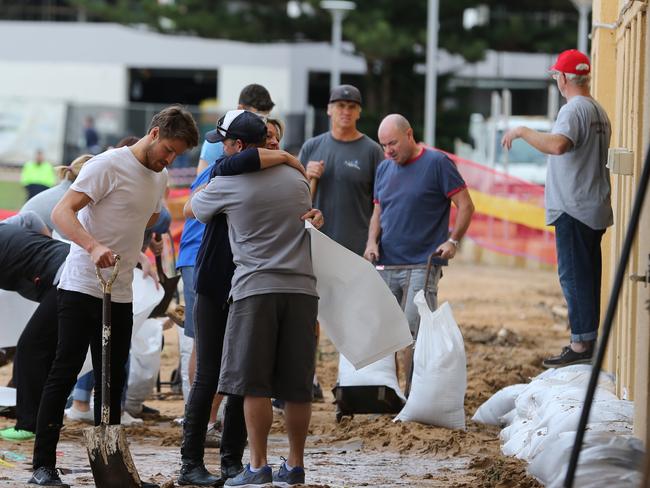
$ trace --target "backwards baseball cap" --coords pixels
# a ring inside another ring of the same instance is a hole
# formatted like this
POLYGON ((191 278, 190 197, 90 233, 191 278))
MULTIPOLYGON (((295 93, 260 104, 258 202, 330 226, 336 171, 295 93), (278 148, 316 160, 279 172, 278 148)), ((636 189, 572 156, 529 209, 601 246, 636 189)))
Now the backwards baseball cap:
POLYGON ((340 85, 331 90, 329 104, 337 101, 349 101, 357 103, 360 105, 362 104, 362 100, 360 92, 357 88, 351 85, 340 85))
POLYGON ((230 110, 217 121, 216 129, 206 133, 205 137, 207 141, 213 143, 222 141, 226 139, 239 139, 246 143, 259 143, 265 140, 266 134, 266 125, 263 119, 258 115, 252 112, 244 110, 230 110))
POLYGON ((577 75, 589 75, 591 68, 589 58, 583 53, 575 49, 571 49, 563 52, 559 55, 554 65, 549 69, 552 71, 577 75))

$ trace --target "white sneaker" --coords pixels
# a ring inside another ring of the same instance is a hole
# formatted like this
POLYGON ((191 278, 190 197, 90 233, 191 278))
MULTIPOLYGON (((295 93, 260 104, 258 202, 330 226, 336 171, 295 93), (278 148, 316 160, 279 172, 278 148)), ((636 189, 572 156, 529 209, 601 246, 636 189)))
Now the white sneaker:
POLYGON ((86 423, 94 424, 94 413, 92 409, 84 412, 77 409, 73 406, 65 410, 65 415, 69 420, 78 421, 86 423))
POLYGON ((143 424, 143 420, 141 419, 132 417, 126 410, 122 411, 120 423, 125 426, 131 426, 136 425, 143 424))

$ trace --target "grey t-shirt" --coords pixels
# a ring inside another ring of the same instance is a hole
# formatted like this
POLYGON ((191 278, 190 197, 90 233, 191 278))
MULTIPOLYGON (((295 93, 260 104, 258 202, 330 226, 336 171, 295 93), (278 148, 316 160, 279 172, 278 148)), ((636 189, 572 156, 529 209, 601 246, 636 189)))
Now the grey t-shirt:
POLYGON ((611 126, 606 111, 591 97, 574 96, 560 109, 552 134, 561 134, 573 142, 571 150, 559 156, 549 155, 548 160, 545 194, 546 222, 549 226, 564 212, 593 229, 604 229, 613 224, 613 215, 610 198, 611 191, 609 172, 606 167, 608 150, 611 134, 611 126))
POLYGON ((312 206, 308 183, 300 173, 286 165, 280 165, 263 171, 235 176, 217 176, 202 190, 193 196, 191 203, 194 214, 199 221, 206 223, 217 213, 225 213, 228 218, 230 243, 236 268, 232 281, 231 298, 236 301, 253 295, 273 293, 293 293, 317 296, 316 279, 313 273, 309 235, 300 219, 312 206))
POLYGON ((379 164, 384 158, 383 151, 377 143, 365 135, 354 141, 340 141, 333 138, 330 131, 306 141, 302 147, 298 157, 305 167, 310 160, 317 161, 323 160, 325 168, 322 176, 319 180, 314 207, 322 211, 325 222, 320 230, 334 240, 357 254, 362 255, 367 242, 369 221, 373 211, 373 201, 375 174, 379 164))
POLYGON ((53 209, 70 187, 72 183, 69 179, 64 179, 58 184, 30 198, 23 206, 20 211, 21 214, 27 211, 32 211, 38 214, 45 223, 51 230, 55 230, 64 238, 66 238, 65 234, 58 228, 53 223, 50 216, 53 209))

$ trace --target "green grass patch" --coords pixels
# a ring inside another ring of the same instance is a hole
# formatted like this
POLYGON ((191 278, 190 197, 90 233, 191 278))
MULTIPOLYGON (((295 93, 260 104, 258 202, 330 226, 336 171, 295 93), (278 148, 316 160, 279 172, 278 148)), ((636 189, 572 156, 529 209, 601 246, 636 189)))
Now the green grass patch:
POLYGON ((22 206, 26 199, 26 192, 20 183, 16 181, 0 181, 0 209, 18 210, 22 206))

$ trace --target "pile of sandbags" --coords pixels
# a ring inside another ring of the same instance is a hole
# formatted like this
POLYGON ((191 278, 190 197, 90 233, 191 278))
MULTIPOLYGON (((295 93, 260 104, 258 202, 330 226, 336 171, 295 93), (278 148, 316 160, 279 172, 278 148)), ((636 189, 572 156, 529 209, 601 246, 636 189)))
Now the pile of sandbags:
MULTIPOLYGON (((588 365, 577 365, 545 371, 527 384, 512 385, 501 390, 479 407, 472 420, 482 423, 504 426, 500 435, 503 454, 529 461, 528 472, 546 486, 562 486, 581 413, 592 367, 588 365)), ((633 402, 616 398, 613 377, 601 372, 591 411, 574 486, 579 487, 613 487, 638 486, 641 476, 643 449, 640 441, 632 436, 633 402)))

